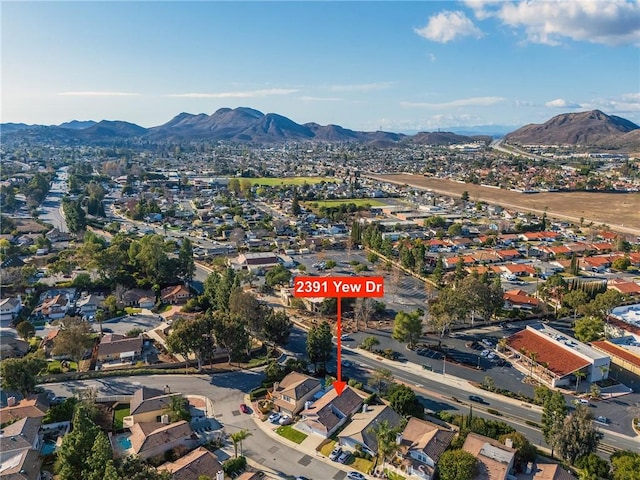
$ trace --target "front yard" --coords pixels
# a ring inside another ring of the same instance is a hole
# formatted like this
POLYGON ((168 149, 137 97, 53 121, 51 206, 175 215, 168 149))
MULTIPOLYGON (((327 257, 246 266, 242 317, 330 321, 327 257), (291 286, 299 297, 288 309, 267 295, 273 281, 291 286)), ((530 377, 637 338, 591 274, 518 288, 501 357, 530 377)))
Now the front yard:
POLYGON ((281 436, 290 440, 298 444, 302 443, 307 437, 307 435, 295 429, 290 425, 285 425, 278 427, 275 431, 281 436))

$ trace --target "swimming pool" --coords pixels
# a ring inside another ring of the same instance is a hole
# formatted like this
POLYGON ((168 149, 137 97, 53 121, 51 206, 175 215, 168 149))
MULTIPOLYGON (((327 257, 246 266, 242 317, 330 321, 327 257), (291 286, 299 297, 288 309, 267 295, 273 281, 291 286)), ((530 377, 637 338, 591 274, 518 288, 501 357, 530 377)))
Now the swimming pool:
POLYGON ((52 440, 45 440, 41 448, 41 454, 44 455, 49 455, 54 453, 56 449, 56 442, 52 440))
POLYGON ((119 437, 118 437, 116 441, 118 445, 119 448, 123 450, 127 450, 131 448, 131 442, 129 436, 123 435, 119 437))

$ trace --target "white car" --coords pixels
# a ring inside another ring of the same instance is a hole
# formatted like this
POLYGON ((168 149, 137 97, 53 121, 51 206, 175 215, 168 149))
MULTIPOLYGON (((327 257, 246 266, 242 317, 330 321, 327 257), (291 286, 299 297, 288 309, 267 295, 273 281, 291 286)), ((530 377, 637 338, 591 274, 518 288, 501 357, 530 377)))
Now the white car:
POLYGON ((281 417, 281 414, 277 412, 275 412, 268 416, 268 421, 275 424, 276 423, 278 423, 281 417))
POLYGON ((490 352, 487 356, 488 359, 493 360, 495 357, 496 359, 496 354, 494 352, 490 352))
POLYGON ((353 471, 348 473, 347 478, 350 480, 366 480, 366 477, 362 474, 358 472, 353 471))
POLYGON ((486 357, 491 353, 490 350, 489 350, 486 349, 481 352, 481 356, 486 357))
POLYGON ((293 421, 292 417, 290 415, 284 414, 279 418, 278 423, 281 425, 288 425, 292 423, 293 421))

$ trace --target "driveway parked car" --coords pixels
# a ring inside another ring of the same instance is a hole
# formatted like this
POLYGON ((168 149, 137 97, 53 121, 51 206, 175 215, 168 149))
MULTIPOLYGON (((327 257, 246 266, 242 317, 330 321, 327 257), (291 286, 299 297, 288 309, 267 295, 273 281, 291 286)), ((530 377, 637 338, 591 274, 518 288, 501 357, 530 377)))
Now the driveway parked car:
POLYGON ((278 423, 281 417, 281 414, 277 412, 273 412, 268 418, 269 422, 274 423, 274 424, 278 423))
POLYGON ((344 464, 348 461, 351 455, 350 452, 344 451, 343 451, 337 460, 339 463, 344 464))
POLYGON ((337 461, 338 457, 341 455, 342 451, 341 447, 339 446, 335 446, 329 456, 329 459, 333 461, 337 461))
POLYGON ((288 425, 292 423, 293 422, 293 418, 289 415, 286 414, 282 415, 278 421, 279 424, 282 425, 288 425))
POLYGON ((366 480, 366 477, 362 474, 359 472, 352 471, 347 474, 347 478, 350 480, 366 480))

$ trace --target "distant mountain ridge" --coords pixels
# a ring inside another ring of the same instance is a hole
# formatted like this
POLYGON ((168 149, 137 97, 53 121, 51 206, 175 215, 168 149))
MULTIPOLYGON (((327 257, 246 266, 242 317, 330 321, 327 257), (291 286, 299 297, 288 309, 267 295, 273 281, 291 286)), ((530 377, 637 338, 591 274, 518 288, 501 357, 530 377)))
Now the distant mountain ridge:
MULTIPOLYGON (((372 132, 356 131, 332 124, 322 126, 316 123, 299 124, 284 116, 274 113, 264 113, 248 107, 222 108, 209 115, 202 113, 198 114, 180 113, 166 123, 148 129, 132 123, 121 121, 70 121, 57 126, 30 125, 11 123, 0 125, 3 141, 27 139, 42 142, 102 144, 126 141, 174 141, 191 140, 267 143, 281 143, 289 141, 333 142, 355 142, 381 146, 388 146, 408 144, 443 145, 467 143, 475 141, 491 142, 491 135, 465 135, 449 131, 419 132, 413 135, 381 131, 372 132)), ((507 134, 505 140, 510 143, 529 144, 574 144, 600 146, 606 148, 640 148, 640 127, 622 117, 610 116, 598 110, 594 111, 559 115, 540 125, 531 124, 507 134)))
POLYGON ((637 141, 640 127, 632 122, 621 117, 606 114, 599 110, 594 110, 585 112, 560 114, 552 118, 543 124, 530 124, 506 135, 504 140, 508 143, 521 144, 569 145, 598 146, 608 148, 614 148, 640 146, 637 141))

